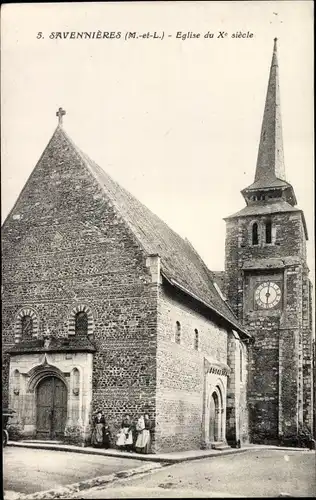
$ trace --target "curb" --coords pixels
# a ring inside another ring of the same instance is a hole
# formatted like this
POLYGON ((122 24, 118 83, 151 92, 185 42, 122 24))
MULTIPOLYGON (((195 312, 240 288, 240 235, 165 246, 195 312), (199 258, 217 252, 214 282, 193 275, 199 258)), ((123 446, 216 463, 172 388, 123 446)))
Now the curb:
MULTIPOLYGON (((150 464, 145 464, 139 467, 132 469, 120 471, 116 473, 85 480, 62 487, 60 487, 44 491, 41 491, 26 495, 22 493, 21 494, 14 491, 14 500, 40 500, 61 499, 65 499, 69 498, 76 493, 80 492, 80 491, 110 484, 120 479, 128 478, 137 475, 150 472, 157 469, 164 467, 164 465, 159 463, 154 463, 150 464)), ((13 494, 13 492, 4 492, 4 500, 11 498, 10 494, 13 494)))
POLYGON ((94 455, 116 458, 123 458, 162 464, 171 464, 208 458, 212 458, 235 454, 245 452, 252 448, 232 448, 224 450, 209 450, 211 451, 193 455, 181 455, 180 451, 178 456, 168 456, 168 453, 155 455, 153 454, 144 455, 132 453, 119 452, 85 447, 71 447, 71 445, 55 445, 39 443, 34 443, 9 441, 8 446, 56 451, 60 451, 94 455))
POLYGON ((135 453, 121 452, 115 450, 95 449, 88 447, 82 447, 70 445, 36 443, 24 441, 9 441, 8 446, 22 447, 27 448, 77 453, 102 456, 106 457, 131 459, 153 463, 170 464, 209 458, 213 458, 241 453, 252 450, 257 451, 272 450, 285 451, 289 452, 294 451, 304 452, 311 451, 307 448, 284 447, 273 445, 255 445, 245 446, 241 448, 233 448, 222 450, 211 450, 200 453, 185 455, 185 452, 172 456, 172 454, 165 453, 144 455, 135 453))
POLYGON ((134 453, 130 453, 118 452, 100 449, 96 449, 85 447, 71 447, 71 445, 54 445, 39 443, 35 443, 8 441, 7 446, 20 447, 36 449, 48 450, 55 451, 60 451, 84 454, 113 457, 116 458, 122 458, 153 462, 166 462, 166 460, 159 457, 155 458, 151 458, 155 455, 142 455, 134 453))

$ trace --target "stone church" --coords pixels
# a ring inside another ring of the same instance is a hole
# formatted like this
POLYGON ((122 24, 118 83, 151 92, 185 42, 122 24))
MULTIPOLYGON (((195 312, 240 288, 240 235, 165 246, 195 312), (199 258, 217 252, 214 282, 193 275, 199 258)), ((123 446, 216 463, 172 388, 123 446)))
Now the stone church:
POLYGON ((15 436, 24 439, 61 440, 89 446, 93 411, 103 409, 115 436, 125 412, 135 418, 141 412, 148 412, 154 426, 153 452, 194 449, 250 442, 276 442, 299 434, 304 426, 311 431, 313 424, 313 351, 311 289, 306 260, 307 230, 303 212, 298 208, 293 187, 285 180, 279 94, 277 51, 275 39, 254 182, 242 191, 247 206, 227 218, 225 272, 210 271, 188 240, 182 238, 108 175, 74 144, 63 128, 63 109, 57 112, 58 126, 2 227, 2 261, 3 403, 17 411, 11 429, 15 436))

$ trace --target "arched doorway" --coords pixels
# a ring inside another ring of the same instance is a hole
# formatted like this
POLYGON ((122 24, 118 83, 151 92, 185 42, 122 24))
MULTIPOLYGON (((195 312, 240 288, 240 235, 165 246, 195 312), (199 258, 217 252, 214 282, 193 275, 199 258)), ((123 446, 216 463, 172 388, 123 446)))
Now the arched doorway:
POLYGON ((37 387, 37 437, 44 439, 54 439, 63 437, 67 416, 67 389, 63 381, 57 377, 53 376, 49 376, 40 381, 37 387))
POLYGON ((221 393, 219 387, 216 387, 215 391, 211 395, 210 399, 209 412, 209 441, 212 442, 220 441, 222 438, 222 400, 221 393))

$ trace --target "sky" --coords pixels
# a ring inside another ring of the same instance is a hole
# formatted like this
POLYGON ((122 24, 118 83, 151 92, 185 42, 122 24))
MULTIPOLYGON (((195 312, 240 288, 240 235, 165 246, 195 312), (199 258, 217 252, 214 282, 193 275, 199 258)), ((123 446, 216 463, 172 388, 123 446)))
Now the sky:
POLYGON ((1 26, 2 68, 1 119, 2 167, 1 172, 2 222, 8 214, 57 126, 56 110, 61 106, 65 109, 64 127, 75 143, 107 172, 182 236, 187 237, 212 270, 224 269, 225 226, 223 218, 243 208, 245 203, 239 191, 253 182, 274 37, 278 37, 279 67, 286 178, 294 187, 299 207, 304 211, 309 232, 308 259, 310 269, 314 274, 314 220, 313 3, 309 1, 276 1, 224 2, 182 2, 15 4, 2 6, 1 26), (49 37, 50 33, 84 32, 101 33, 102 38, 85 39, 75 38, 58 39, 49 37), (125 38, 126 32, 155 33, 162 38, 125 38), (103 38, 103 32, 121 32, 121 38, 103 38), (178 32, 196 34, 200 33, 200 37, 177 38, 178 32), (253 37, 233 38, 233 34, 240 31, 253 37), (203 36, 207 33, 214 33, 214 38, 203 36), (228 34, 217 38, 220 31, 228 34))

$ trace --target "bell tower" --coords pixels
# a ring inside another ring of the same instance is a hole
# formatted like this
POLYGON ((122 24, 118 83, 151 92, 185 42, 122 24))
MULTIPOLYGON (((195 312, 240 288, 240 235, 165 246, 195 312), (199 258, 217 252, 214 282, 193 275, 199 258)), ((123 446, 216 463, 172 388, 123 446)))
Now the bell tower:
POLYGON ((298 207, 293 187, 285 178, 280 102, 278 57, 277 52, 277 40, 275 38, 262 124, 254 182, 241 191, 247 206, 238 212, 226 218, 226 235, 225 268, 228 283, 227 296, 237 316, 255 339, 250 349, 249 360, 248 401, 250 431, 252 441, 258 443, 297 440, 303 428, 313 430, 313 358, 311 299, 311 287, 306 259, 306 241, 308 237, 304 214, 298 207))

